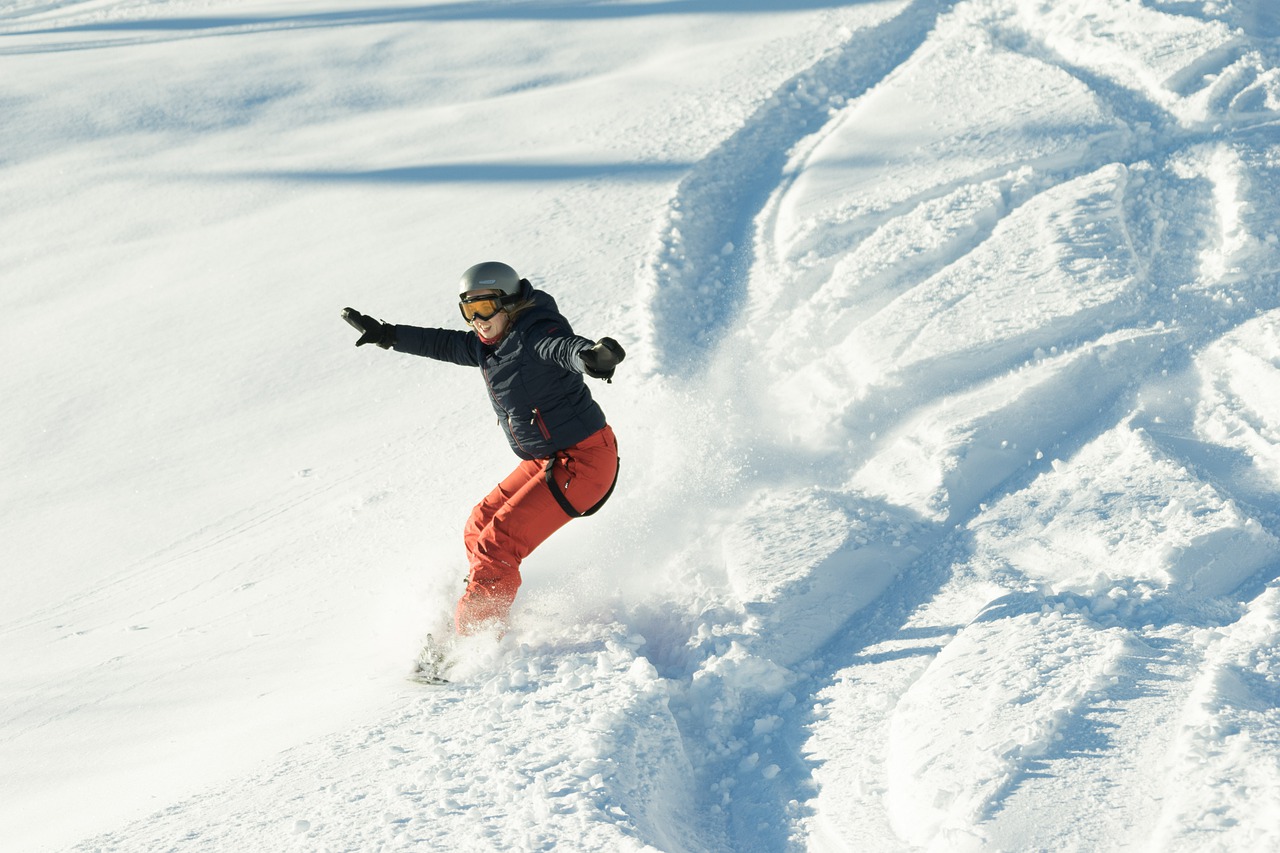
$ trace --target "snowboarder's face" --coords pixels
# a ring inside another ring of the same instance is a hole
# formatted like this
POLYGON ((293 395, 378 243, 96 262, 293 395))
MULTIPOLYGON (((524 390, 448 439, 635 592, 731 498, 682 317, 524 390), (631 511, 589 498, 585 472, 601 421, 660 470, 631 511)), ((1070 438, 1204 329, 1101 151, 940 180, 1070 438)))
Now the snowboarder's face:
POLYGON ((489 295, 500 297, 501 291, 489 289, 468 291, 462 295, 464 318, 470 313, 473 314, 467 321, 483 339, 491 341, 500 339, 506 332, 509 321, 509 317, 496 301, 492 304, 482 300, 478 302, 472 300, 489 295), (468 313, 468 308, 478 309, 468 313))

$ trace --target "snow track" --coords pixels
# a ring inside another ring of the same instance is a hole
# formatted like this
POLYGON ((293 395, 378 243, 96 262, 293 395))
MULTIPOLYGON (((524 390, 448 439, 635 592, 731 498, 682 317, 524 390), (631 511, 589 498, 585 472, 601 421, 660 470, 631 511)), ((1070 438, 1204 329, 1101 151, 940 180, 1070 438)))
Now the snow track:
POLYGON ((749 223, 785 174, 789 151, 804 138, 821 130, 832 112, 875 86, 917 49, 951 0, 914 0, 871 5, 866 13, 848 16, 848 39, 770 94, 743 122, 741 128, 696 163, 681 182, 658 228, 658 245, 641 271, 641 285, 648 294, 644 304, 651 314, 653 369, 680 375, 695 372, 747 304, 745 283, 754 259, 749 223), (703 305, 710 299, 718 306, 709 316, 703 305))
MULTIPOLYGON (((747 671, 719 686, 716 743, 702 773, 728 810, 732 849, 778 849, 790 822, 790 841, 823 849, 905 848, 965 849, 1199 845, 1171 828, 1167 769, 1183 760, 1163 752, 1178 735, 1216 669, 1202 657, 1204 626, 1233 623, 1254 579, 1271 575, 1280 556, 1279 529, 1249 467, 1269 467, 1271 417, 1237 401, 1219 407, 1253 421, 1213 424, 1251 462, 1225 466, 1206 443, 1171 441, 1169 432, 1197 432, 1186 403, 1197 399, 1188 365, 1246 378, 1259 363, 1235 345, 1218 346, 1223 331, 1277 306, 1275 226, 1241 195, 1275 180, 1268 142, 1279 91, 1264 47, 1227 26, 1152 8, 1121 12, 1112 4, 1056 4, 1047 16, 1025 4, 988 2, 935 10, 919 47, 791 150, 785 175, 760 210, 751 247, 729 232, 703 233, 696 253, 679 226, 656 260, 660 312, 687 317, 709 292, 746 287, 743 312, 711 371, 736 392, 760 386, 755 454, 774 460, 724 536, 727 580, 744 612, 708 633, 731 638, 690 679, 747 671), (922 114, 911 159, 886 159, 882 128, 900 127, 918 103, 922 114), (992 85, 941 98, 929 87, 961 75, 957 62, 976 63, 992 85), (787 462, 818 465, 821 489, 788 486, 787 462), (1224 144, 1203 129, 1234 123, 1238 141, 1224 144), (1090 22, 1090 34, 1062 39, 1065 20, 1090 22), (1067 132, 1031 135, 1042 103, 1045 122, 1067 132), (1077 801, 1065 824, 1039 817, 1077 801), (1125 817, 1111 815, 1119 790, 1129 792, 1125 817), (1159 820, 1166 836, 1154 842, 1142 828, 1159 820), (1243 360, 1229 369, 1220 360, 1226 350, 1243 360)), ((724 198, 696 190, 719 182, 703 173, 672 203, 680 221, 697 222, 724 198)), ((728 145, 740 158, 767 165, 785 158, 748 130, 728 145)), ((1270 742, 1267 699, 1248 697, 1215 715, 1245 706, 1258 743, 1270 742)), ((721 150, 701 167, 739 188, 721 150)), ((1251 850, 1274 833, 1251 823, 1241 842, 1251 850)), ((1252 798, 1244 787, 1223 806, 1233 813, 1252 798)), ((1262 790, 1276 778, 1267 760, 1262 790)))

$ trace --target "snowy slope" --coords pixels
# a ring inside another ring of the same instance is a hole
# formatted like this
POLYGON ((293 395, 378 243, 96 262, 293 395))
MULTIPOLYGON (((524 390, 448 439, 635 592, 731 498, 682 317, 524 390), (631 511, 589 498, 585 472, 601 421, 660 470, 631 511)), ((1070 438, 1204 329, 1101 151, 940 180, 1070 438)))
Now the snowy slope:
POLYGON ((1264 0, 892 0, 880 2, 389 2, 367 8, 285 0, 16 0, 0 7, 0 302, 8 322, 0 343, 0 532, 7 593, 0 600, 0 846, 7 850, 1270 850, 1280 846, 1280 204, 1280 15, 1264 0), (456 325, 451 286, 462 268, 494 256, 555 293, 583 335, 615 335, 631 354, 614 385, 592 385, 619 435, 624 477, 609 508, 560 532, 529 561, 512 633, 468 643, 456 686, 426 690, 400 678, 421 637, 448 613, 464 570, 458 533, 469 507, 513 464, 473 374, 352 344, 343 305, 399 322, 456 325))

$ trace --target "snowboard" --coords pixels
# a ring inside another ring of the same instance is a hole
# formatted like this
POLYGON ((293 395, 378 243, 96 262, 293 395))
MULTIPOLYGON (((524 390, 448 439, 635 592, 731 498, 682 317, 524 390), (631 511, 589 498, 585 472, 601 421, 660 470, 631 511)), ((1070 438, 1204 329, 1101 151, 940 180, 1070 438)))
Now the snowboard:
POLYGON ((414 663, 414 668, 407 677, 410 682, 427 685, 446 685, 451 683, 445 676, 452 665, 452 661, 448 659, 449 645, 441 643, 428 634, 423 647, 414 663))
POLYGON ((452 683, 447 679, 437 674, 423 671, 414 671, 407 676, 407 680, 414 683, 423 685, 436 686, 448 685, 452 683))

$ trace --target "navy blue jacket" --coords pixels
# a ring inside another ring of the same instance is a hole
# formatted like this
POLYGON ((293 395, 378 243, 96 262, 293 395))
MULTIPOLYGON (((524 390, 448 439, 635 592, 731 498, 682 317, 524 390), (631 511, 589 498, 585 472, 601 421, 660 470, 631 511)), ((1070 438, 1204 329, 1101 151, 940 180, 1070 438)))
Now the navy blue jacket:
POLYGON ((550 294, 536 290, 529 291, 534 306, 518 316, 501 341, 491 346, 483 343, 475 332, 396 325, 394 350, 463 365, 481 367, 493 408, 514 452, 523 459, 547 459, 587 438, 607 425, 604 414, 585 384, 579 352, 594 346, 594 341, 575 335, 550 294))

